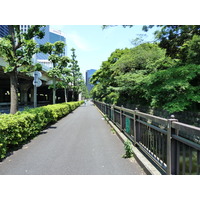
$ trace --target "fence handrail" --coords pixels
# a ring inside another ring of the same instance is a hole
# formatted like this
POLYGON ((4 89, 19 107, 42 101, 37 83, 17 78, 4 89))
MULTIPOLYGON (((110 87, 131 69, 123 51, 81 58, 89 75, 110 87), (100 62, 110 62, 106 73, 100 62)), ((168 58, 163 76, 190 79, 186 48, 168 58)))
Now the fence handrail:
POLYGON ((195 168, 196 173, 200 175, 200 128, 183 123, 178 122, 178 120, 173 118, 172 119, 168 119, 141 112, 137 110, 132 110, 121 106, 112 105, 104 103, 97 101, 93 101, 96 105, 113 123, 117 125, 120 130, 130 139, 131 139, 135 146, 138 146, 144 153, 153 158, 156 164, 160 163, 160 167, 168 174, 186 174, 186 168, 188 168, 190 174, 192 174, 195 168))
POLYGON ((200 136, 200 128, 195 126, 189 125, 184 123, 178 122, 174 122, 172 125, 172 127, 178 130, 183 131, 190 131, 191 134, 194 134, 200 136))

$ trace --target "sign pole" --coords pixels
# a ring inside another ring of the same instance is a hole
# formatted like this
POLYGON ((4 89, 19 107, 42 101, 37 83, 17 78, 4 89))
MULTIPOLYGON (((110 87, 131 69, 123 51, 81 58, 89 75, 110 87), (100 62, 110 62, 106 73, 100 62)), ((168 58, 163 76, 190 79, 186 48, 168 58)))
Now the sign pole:
POLYGON ((43 77, 42 76, 41 72, 37 71, 36 70, 33 74, 34 80, 33 79, 34 91, 34 108, 38 107, 37 106, 37 87, 40 87, 42 84, 42 82, 39 78, 43 77))
POLYGON ((37 106, 37 88, 35 84, 34 86, 34 108, 38 107, 37 106))

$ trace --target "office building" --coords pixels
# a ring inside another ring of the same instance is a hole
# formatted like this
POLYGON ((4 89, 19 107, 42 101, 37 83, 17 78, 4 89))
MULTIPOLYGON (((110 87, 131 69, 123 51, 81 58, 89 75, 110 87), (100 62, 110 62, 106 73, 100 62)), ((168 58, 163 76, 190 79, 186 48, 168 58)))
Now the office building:
POLYGON ((20 29, 22 33, 27 33, 27 32, 31 25, 20 25, 20 29))
POLYGON ((8 25, 0 25, 0 37, 6 37, 4 36, 8 35, 9 31, 8 29, 8 25))
MULTIPOLYGON (((4 37, 8 35, 9 33, 9 25, 0 25, 0 37, 4 37)), ((27 31, 30 27, 30 25, 20 25, 20 29, 22 33, 27 33, 27 31)))
MULTIPOLYGON (((62 32, 57 30, 51 29, 49 25, 48 25, 43 28, 40 28, 44 30, 45 34, 45 36, 41 39, 35 38, 35 40, 37 43, 42 45, 46 43, 46 42, 55 43, 57 41, 62 41, 66 43, 66 39, 63 33, 62 32)), ((44 70, 48 70, 48 69, 52 68, 52 64, 49 60, 48 62, 48 54, 41 53, 37 53, 35 56, 35 62, 38 62, 42 64, 44 70)), ((66 55, 65 51, 62 56, 64 56, 66 55)))
POLYGON ((90 80, 92 76, 96 71, 95 69, 89 69, 91 70, 87 70, 86 73, 86 85, 89 92, 92 90, 93 86, 90 82, 90 80))

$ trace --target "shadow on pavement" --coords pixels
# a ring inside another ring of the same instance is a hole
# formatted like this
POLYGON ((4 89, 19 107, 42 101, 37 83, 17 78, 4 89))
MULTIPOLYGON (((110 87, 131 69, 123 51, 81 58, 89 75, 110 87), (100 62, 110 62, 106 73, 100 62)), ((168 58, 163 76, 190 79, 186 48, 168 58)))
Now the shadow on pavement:
POLYGON ((56 126, 50 125, 46 127, 45 130, 43 130, 37 134, 35 135, 33 135, 27 138, 27 140, 22 142, 21 143, 16 145, 17 146, 13 145, 8 147, 8 152, 4 158, 2 159, 0 159, 0 163, 1 162, 10 156, 14 154, 14 152, 20 149, 23 149, 25 146, 26 145, 30 143, 31 143, 31 141, 41 135, 47 134, 48 133, 48 129, 55 129, 58 127, 56 126))

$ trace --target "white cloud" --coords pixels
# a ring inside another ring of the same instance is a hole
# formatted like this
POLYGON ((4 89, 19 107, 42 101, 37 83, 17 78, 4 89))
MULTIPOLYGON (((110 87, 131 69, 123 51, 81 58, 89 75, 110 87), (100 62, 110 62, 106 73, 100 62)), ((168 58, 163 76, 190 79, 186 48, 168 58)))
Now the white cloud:
POLYGON ((75 32, 73 33, 71 33, 67 34, 67 35, 66 39, 69 40, 71 40, 77 47, 78 48, 84 51, 92 51, 93 49, 89 43, 82 37, 75 32))

